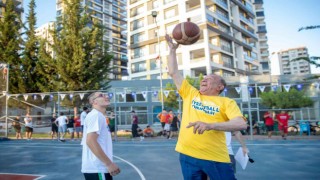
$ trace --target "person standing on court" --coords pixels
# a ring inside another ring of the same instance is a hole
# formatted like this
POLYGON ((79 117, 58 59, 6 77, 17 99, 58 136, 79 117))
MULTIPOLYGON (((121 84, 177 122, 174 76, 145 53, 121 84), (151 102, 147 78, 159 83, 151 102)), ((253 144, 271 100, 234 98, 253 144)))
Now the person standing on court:
POLYGON ((51 119, 51 137, 53 141, 54 135, 58 140, 58 127, 56 123, 55 124, 56 119, 56 115, 54 112, 53 115, 51 119))
POLYGON ((268 134, 268 138, 270 139, 272 135, 274 124, 273 115, 272 111, 267 111, 264 115, 265 123, 267 130, 268 134))
POLYGON ((90 110, 86 107, 83 107, 83 111, 80 115, 81 124, 82 130, 83 132, 83 124, 86 117, 89 111, 90 110))
POLYGON ((276 118, 278 122, 279 131, 281 131, 282 138, 285 140, 286 140, 288 132, 288 122, 290 118, 290 116, 286 111, 282 110, 279 115, 278 113, 276 116, 276 118))
POLYGON ((20 120, 20 116, 16 116, 13 121, 12 123, 12 127, 13 126, 16 133, 16 139, 23 139, 21 133, 21 127, 20 120))
POLYGON ((55 120, 55 122, 58 127, 59 141, 65 142, 63 141, 65 141, 64 136, 67 130, 67 125, 69 122, 69 118, 68 120, 67 116, 65 116, 63 112, 61 112, 59 117, 55 120))
POLYGON ((86 117, 84 124, 83 136, 81 144, 82 144, 82 165, 81 172, 83 173, 86 180, 101 180, 99 179, 113 180, 112 176, 114 176, 120 173, 120 169, 113 161, 113 152, 111 132, 110 131, 104 115, 107 107, 110 103, 109 97, 100 92, 94 92, 89 97, 89 102, 92 106, 92 110, 86 117))
POLYGON ((226 139, 224 131, 237 131, 246 129, 246 122, 240 110, 235 101, 229 98, 219 96, 226 86, 225 80, 218 75, 212 74, 205 77, 200 83, 200 91, 189 84, 187 80, 179 73, 176 55, 176 51, 179 45, 173 42, 170 36, 166 34, 166 39, 169 47, 168 66, 169 75, 171 76, 183 100, 183 114, 180 131, 176 147, 176 151, 180 153, 180 163, 183 175, 185 180, 198 180, 208 177, 211 179, 235 179, 234 173, 230 164, 230 160, 226 143, 226 139))
POLYGON ((131 128, 132 132, 132 138, 139 137, 138 132, 138 117, 133 109, 131 112, 132 126, 132 130, 131 128))
POLYGON ((33 125, 32 118, 29 113, 27 113, 24 119, 25 124, 26 136, 27 140, 31 140, 33 132, 33 125))

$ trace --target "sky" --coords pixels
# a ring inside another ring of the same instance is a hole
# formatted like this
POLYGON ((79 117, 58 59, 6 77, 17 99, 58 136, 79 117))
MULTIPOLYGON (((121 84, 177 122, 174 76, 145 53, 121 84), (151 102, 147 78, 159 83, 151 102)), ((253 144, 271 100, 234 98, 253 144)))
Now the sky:
MULTIPOLYGON (((298 32, 298 28, 313 25, 320 25, 320 9, 319 0, 264 0, 265 19, 267 30, 268 42, 272 65, 272 75, 279 75, 279 66, 276 55, 271 56, 271 53, 279 51, 303 46, 307 47, 310 56, 320 56, 320 29, 306 30, 298 32)), ((38 27, 48 22, 55 20, 56 10, 56 0, 36 0, 37 26, 38 27)), ((24 6, 25 14, 28 14, 28 5, 31 0, 24 0, 24 6)), ((320 73, 320 68, 311 67, 311 73, 320 73)))

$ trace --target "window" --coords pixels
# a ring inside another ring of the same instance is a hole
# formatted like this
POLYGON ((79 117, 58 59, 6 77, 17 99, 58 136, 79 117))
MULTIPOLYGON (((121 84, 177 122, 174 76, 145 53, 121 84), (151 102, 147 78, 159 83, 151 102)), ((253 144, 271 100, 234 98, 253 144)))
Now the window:
POLYGON ((146 71, 146 63, 144 62, 137 62, 139 63, 134 63, 131 65, 131 69, 132 73, 135 73, 142 72, 146 71))
POLYGON ((175 16, 176 12, 175 13, 175 8, 171 8, 171 9, 165 11, 165 18, 170 18, 175 16))
POLYGON ((131 44, 135 44, 143 41, 144 39, 144 33, 137 33, 139 34, 135 34, 131 36, 131 44))
POLYGON ((143 19, 144 18, 136 20, 131 23, 131 30, 136 30, 144 26, 143 19))

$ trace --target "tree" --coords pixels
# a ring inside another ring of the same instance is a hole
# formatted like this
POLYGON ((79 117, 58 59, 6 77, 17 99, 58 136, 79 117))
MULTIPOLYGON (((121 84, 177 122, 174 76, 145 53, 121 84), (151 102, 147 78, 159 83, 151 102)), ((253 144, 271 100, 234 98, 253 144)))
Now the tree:
POLYGON ((108 76, 111 69, 109 66, 112 56, 108 52, 108 43, 103 40, 104 29, 98 21, 87 13, 81 5, 82 0, 63 0, 64 5, 64 10, 62 16, 57 19, 57 25, 52 34, 53 38, 52 49, 55 55, 54 58, 54 65, 56 73, 54 78, 52 80, 54 91, 70 91, 107 89, 109 81, 108 76))
POLYGON ((39 79, 39 75, 36 70, 36 66, 38 63, 38 49, 39 43, 37 38, 36 37, 35 27, 36 25, 36 16, 35 9, 36 7, 35 0, 31 0, 28 6, 29 8, 29 12, 26 17, 28 25, 28 27, 25 27, 26 31, 26 33, 25 31, 26 37, 22 59, 22 71, 25 84, 25 93, 37 92, 41 92, 39 88, 37 86, 37 80, 39 79))
MULTIPOLYGON (((58 17, 54 28, 50 32, 53 41, 47 40, 41 40, 40 45, 39 54, 40 58, 38 68, 39 72, 42 76, 38 83, 39 89, 50 91, 82 91, 91 90, 108 89, 110 80, 109 81, 108 76, 111 71, 110 63, 113 56, 109 53, 108 42, 103 40, 105 29, 97 19, 93 17, 85 7, 82 7, 82 0, 62 0, 64 7, 62 15, 58 17), (55 55, 51 58, 51 52, 48 52, 48 48, 55 55)), ((78 96, 72 98, 72 103, 74 107, 79 106, 82 102, 78 96)), ((62 102, 66 105, 71 105, 66 99, 62 102)))
POLYGON ((261 99, 261 103, 265 106, 269 108, 283 109, 296 108, 308 107, 313 105, 313 103, 312 99, 304 95, 303 91, 299 91, 295 89, 291 89, 289 92, 275 91, 277 92, 270 91, 261 93, 260 97, 261 99))
MULTIPOLYGON (((176 109, 180 108, 179 107, 179 104, 178 97, 175 92, 176 92, 176 87, 175 85, 171 83, 167 83, 166 86, 165 90, 169 90, 170 92, 168 96, 164 100, 164 104, 166 107, 170 107, 176 109)), ((201 72, 198 78, 191 78, 190 76, 186 76, 186 80, 193 86, 198 89, 199 89, 200 85, 200 83, 203 79, 203 74, 202 76, 201 72)), ((161 94, 160 97, 158 98, 161 98, 161 94)))
POLYGON ((3 16, 0 21, 0 62, 3 62, 9 64, 9 92, 12 94, 23 92, 25 91, 25 89, 21 71, 21 53, 20 55, 21 49, 22 39, 19 31, 22 26, 21 18, 14 9, 20 9, 14 4, 13 0, 7 0, 6 2, 5 11, 3 12, 3 16))

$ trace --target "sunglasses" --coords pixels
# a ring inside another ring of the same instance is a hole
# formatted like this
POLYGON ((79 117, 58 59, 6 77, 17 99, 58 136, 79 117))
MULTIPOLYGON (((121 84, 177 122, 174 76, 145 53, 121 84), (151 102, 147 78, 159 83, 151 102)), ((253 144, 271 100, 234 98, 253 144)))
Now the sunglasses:
POLYGON ((104 94, 99 94, 99 95, 92 99, 92 101, 98 98, 103 97, 101 98, 108 97, 104 94))

